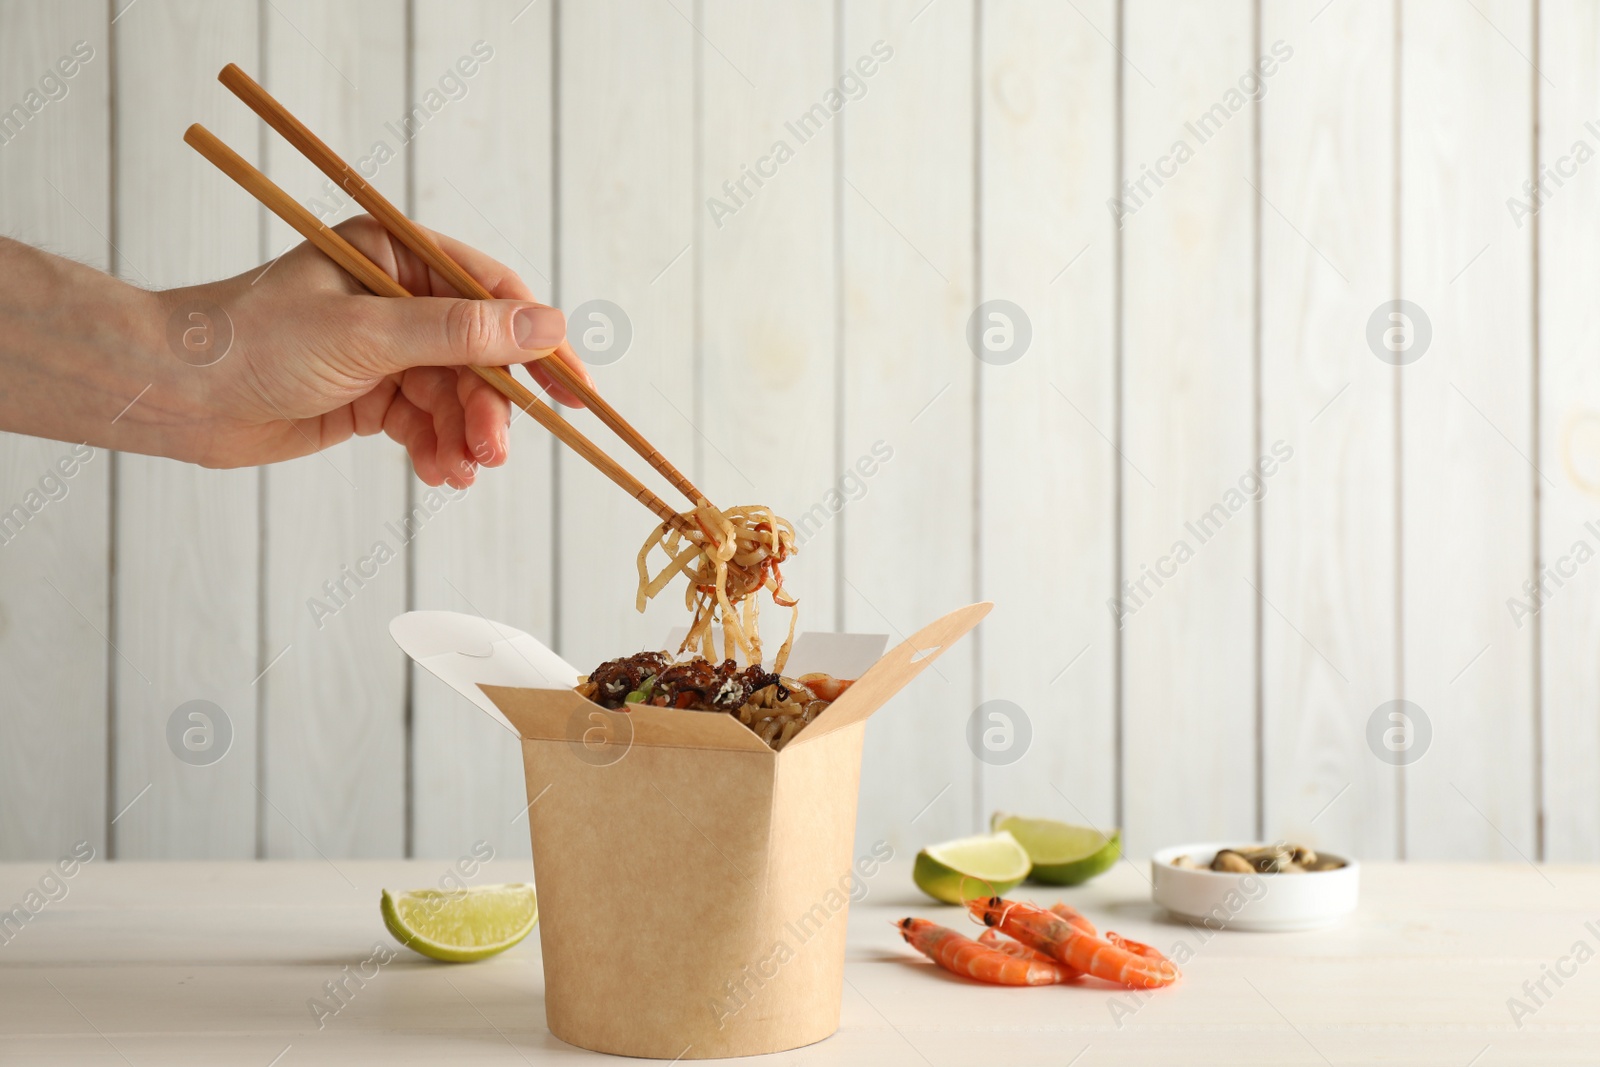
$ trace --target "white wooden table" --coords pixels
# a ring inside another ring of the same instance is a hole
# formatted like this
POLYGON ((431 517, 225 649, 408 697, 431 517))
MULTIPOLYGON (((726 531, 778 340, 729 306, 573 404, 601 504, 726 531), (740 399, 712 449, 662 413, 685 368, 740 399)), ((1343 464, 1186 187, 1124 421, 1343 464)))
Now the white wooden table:
MULTIPOLYGON (((1562 966, 1573 973, 1536 1006, 1521 988, 1582 943, 1600 950, 1600 867, 1387 865, 1366 867, 1362 907, 1356 918, 1334 931, 1277 935, 1222 932, 1204 941, 1192 928, 1165 921, 1151 907, 1143 874, 1127 863, 1088 887, 1060 894, 1105 925, 1168 950, 1181 938, 1195 950, 1180 986, 1144 998, 1100 988, 995 989, 950 979, 910 952, 886 921, 912 912, 957 925, 956 910, 932 905, 910 886, 908 863, 894 863, 872 879, 867 900, 852 908, 842 1029, 826 1042, 758 1062, 973 1067, 1118 1063, 1345 1064, 1382 1062, 1473 1065, 1600 1062, 1600 958, 1562 966), (1517 1026, 1506 1003, 1514 996, 1535 1010, 1517 1026)), ((544 1027, 538 935, 495 960, 473 965, 435 965, 394 947, 377 912, 379 888, 433 886, 446 869, 444 862, 234 863, 96 863, 68 881, 69 893, 0 946, 0 1064, 388 1064, 605 1062, 554 1039, 544 1027), (379 942, 400 953, 319 1028, 307 1002, 347 966, 358 966, 379 942)), ((0 865, 0 910, 22 900, 47 868, 42 863, 0 865)), ((526 879, 525 865, 490 864, 474 882, 526 879)))

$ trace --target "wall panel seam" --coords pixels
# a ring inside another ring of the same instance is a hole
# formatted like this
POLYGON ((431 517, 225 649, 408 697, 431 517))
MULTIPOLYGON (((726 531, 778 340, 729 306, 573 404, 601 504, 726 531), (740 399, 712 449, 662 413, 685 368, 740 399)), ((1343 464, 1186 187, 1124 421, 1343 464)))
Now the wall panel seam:
MULTIPOLYGON (((119 504, 118 453, 109 452, 110 468, 108 473, 107 610, 106 626, 109 637, 104 653, 106 676, 105 710, 106 722, 106 769, 104 846, 107 859, 115 859, 114 828, 111 820, 115 817, 117 766, 117 668, 115 644, 119 636, 117 629, 117 540, 119 504)), ((108 231, 106 261, 113 276, 118 275, 119 212, 118 207, 118 148, 119 134, 117 80, 118 76, 114 0, 106 0, 108 71, 107 107, 108 111, 108 231)))
MULTIPOLYGON (((1394 516, 1394 662, 1396 699, 1406 699, 1404 582, 1405 572, 1404 527, 1404 497, 1403 380, 1399 366, 1391 369, 1392 383, 1394 470, 1393 506, 1394 516)), ((1394 300, 1399 300, 1403 289, 1402 227, 1403 223, 1403 167, 1402 144, 1403 100, 1403 11, 1400 0, 1393 0, 1393 43, 1391 164, 1392 172, 1392 274, 1390 289, 1394 300)), ((1405 860, 1407 851, 1407 771, 1402 763, 1394 768, 1396 839, 1396 859, 1405 860)))
MULTIPOLYGON (((1542 550, 1542 495, 1539 473, 1542 458, 1541 381, 1541 279, 1540 268, 1541 226, 1538 212, 1531 218, 1530 247, 1531 438, 1530 445, 1534 475, 1530 480, 1532 490, 1531 571, 1537 581, 1541 572, 1542 550)), ((1544 862, 1546 849, 1545 830, 1543 688, 1543 613, 1533 614, 1531 636, 1532 770, 1535 852, 1535 861, 1544 862)), ((1537 183, 1539 174, 1541 88, 1540 84, 1542 0, 1532 0, 1531 25, 1530 177, 1537 183)))
MULTIPOLYGON (((1112 234, 1112 419, 1113 455, 1107 458, 1112 467, 1113 507, 1113 546, 1111 603, 1119 600, 1124 573, 1125 500, 1124 473, 1120 458, 1124 453, 1123 369, 1124 329, 1123 313, 1125 276, 1123 229, 1119 222, 1112 234)), ((1123 669, 1125 652, 1122 627, 1119 621, 1112 633, 1112 684, 1114 824, 1121 827, 1125 822, 1124 686, 1123 669)), ((1114 64, 1113 168, 1111 198, 1119 197, 1124 180, 1126 127, 1124 60, 1114 64)), ((1116 0, 1116 50, 1119 57, 1125 56, 1126 40, 1125 0, 1116 0)))
MULTIPOLYGON (((549 301, 552 306, 564 306, 562 239, 562 110, 561 87, 562 75, 561 50, 562 0, 553 0, 550 19, 550 138, 551 197, 550 202, 551 250, 551 290, 549 301)), ((561 447, 552 447, 550 455, 549 476, 551 554, 550 559, 550 598, 551 646, 562 651, 565 625, 562 576, 563 530, 561 479, 562 471, 561 447)))
MULTIPOLYGON (((1263 175, 1263 96, 1257 95, 1252 101, 1252 169, 1255 188, 1260 191, 1251 201, 1253 235, 1252 382, 1252 464, 1263 454, 1263 390, 1262 385, 1263 349, 1263 270, 1262 203, 1265 187, 1263 175)), ((1266 840, 1265 768, 1265 667, 1264 624, 1262 600, 1266 590, 1264 578, 1264 502, 1259 498, 1252 505, 1252 528, 1255 541, 1253 557, 1253 579, 1258 595, 1252 599, 1254 650, 1253 664, 1255 815, 1255 833, 1258 840, 1266 840)), ((1251 54, 1253 64, 1262 53, 1262 0, 1253 0, 1251 14, 1251 54)))
MULTIPOLYGON (((984 0, 973 0, 970 86, 972 121, 972 301, 976 307, 984 300, 983 185, 983 25, 984 0)), ((984 586, 983 549, 983 430, 984 376, 975 360, 972 371, 972 459, 970 524, 972 548, 971 555, 972 601, 980 600, 984 586)), ((969 653, 973 664, 970 702, 975 709, 981 704, 984 690, 984 635, 981 626, 973 631, 969 653)), ((973 776, 972 792, 974 832, 983 832, 987 826, 984 814, 986 794, 985 764, 974 754, 970 756, 973 776)))
MULTIPOLYGON (((416 673, 419 668, 407 657, 403 665, 402 694, 402 795, 403 803, 402 854, 407 858, 415 858, 416 812, 417 808, 415 754, 416 690, 416 673)), ((404 39, 403 106, 407 107, 416 95, 416 0, 406 0, 404 8, 404 39)), ((419 202, 416 179, 417 141, 413 140, 405 145, 405 196, 407 216, 417 218, 419 202)), ((416 610, 417 568, 417 549, 414 538, 401 547, 405 554, 403 604, 407 612, 416 610)), ((414 514, 416 480, 411 470, 408 457, 404 472, 405 486, 403 495, 407 515, 414 514)))
MULTIPOLYGON (((267 594, 268 582, 270 481, 265 472, 257 470, 257 502, 256 667, 257 680, 252 697, 256 713, 254 774, 257 788, 254 804, 255 855, 258 860, 267 858, 265 785, 266 781, 268 701, 266 695, 272 683, 264 676, 269 654, 267 647, 269 614, 267 594)), ((272 89, 271 72, 268 68, 268 3, 257 0, 257 55, 254 62, 264 84, 272 89)), ((263 171, 267 171, 267 156, 270 128, 263 122, 256 125, 256 163, 263 171)), ((269 220, 265 211, 257 206, 257 229, 258 251, 264 256, 268 247, 269 220)))
MULTIPOLYGON (((834 333, 835 342, 834 361, 835 422, 834 431, 834 468, 842 471, 845 460, 845 423, 846 411, 845 360, 846 307, 845 298, 845 252, 843 190, 846 149, 846 131, 853 116, 847 111, 842 113, 834 131, 834 159, 832 191, 835 252, 834 333)), ((834 630, 845 631, 846 550, 849 521, 848 509, 837 516, 834 539, 834 630)), ((835 0, 834 82, 842 76, 844 65, 844 0, 835 0)))

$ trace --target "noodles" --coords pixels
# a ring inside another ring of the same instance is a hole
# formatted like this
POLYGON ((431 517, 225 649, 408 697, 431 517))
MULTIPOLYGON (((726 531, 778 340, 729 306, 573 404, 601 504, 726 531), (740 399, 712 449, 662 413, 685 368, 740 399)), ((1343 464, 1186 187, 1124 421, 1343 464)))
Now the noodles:
POLYGON ((676 654, 643 652, 603 663, 579 682, 577 693, 605 707, 621 711, 637 706, 726 713, 738 719, 774 750, 783 748, 853 683, 823 674, 808 674, 796 679, 782 675, 795 638, 798 602, 786 592, 780 566, 796 551, 794 526, 765 506, 752 505, 721 511, 708 505, 682 514, 676 523, 662 522, 650 535, 637 555, 638 582, 636 608, 641 612, 680 575, 688 577, 685 604, 693 613, 690 627, 676 654), (769 671, 763 666, 759 595, 764 589, 778 606, 790 608, 787 632, 769 671), (724 647, 720 658, 712 630, 721 625, 724 647), (652 573, 653 554, 658 548, 663 558, 652 573))
POLYGON ((780 566, 795 550, 793 525, 765 506, 749 505, 722 511, 708 505, 682 515, 686 531, 664 521, 652 532, 637 556, 639 582, 636 605, 640 612, 681 573, 689 577, 684 604, 694 612, 689 630, 678 652, 697 650, 708 662, 719 659, 711 633, 713 625, 721 625, 724 637, 723 659, 742 659, 753 667, 763 663, 757 594, 765 588, 776 605, 791 608, 788 633, 773 662, 773 672, 782 672, 791 650, 798 611, 797 602, 784 589, 780 566), (651 574, 651 553, 659 547, 666 558, 658 572, 651 574))

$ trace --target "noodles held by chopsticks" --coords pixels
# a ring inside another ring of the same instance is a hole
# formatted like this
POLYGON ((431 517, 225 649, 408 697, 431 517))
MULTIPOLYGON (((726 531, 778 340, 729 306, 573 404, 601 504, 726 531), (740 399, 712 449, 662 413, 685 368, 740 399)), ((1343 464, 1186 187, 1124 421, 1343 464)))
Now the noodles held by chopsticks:
POLYGON ((782 672, 793 642, 798 611, 797 601, 785 592, 780 566, 795 550, 793 525, 765 506, 749 505, 722 511, 709 505, 682 514, 688 532, 664 522, 651 533, 639 552, 637 608, 642 613, 648 601, 664 590, 680 573, 690 577, 684 604, 694 612, 691 626, 678 652, 697 650, 710 662, 718 659, 711 631, 713 624, 720 624, 724 634, 724 659, 737 659, 736 651, 749 666, 762 664, 757 592, 768 590, 775 604, 791 609, 788 633, 775 658, 773 671, 782 672), (650 574, 650 555, 658 546, 667 558, 658 572, 650 574))

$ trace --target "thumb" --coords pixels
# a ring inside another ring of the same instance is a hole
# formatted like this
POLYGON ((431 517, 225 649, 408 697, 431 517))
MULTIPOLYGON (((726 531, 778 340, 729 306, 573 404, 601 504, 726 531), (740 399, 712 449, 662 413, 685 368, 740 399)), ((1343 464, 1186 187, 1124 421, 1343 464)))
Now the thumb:
POLYGON ((529 301, 417 297, 419 298, 375 300, 364 331, 367 351, 381 374, 422 366, 507 366, 547 357, 565 338, 565 319, 561 310, 529 301))

